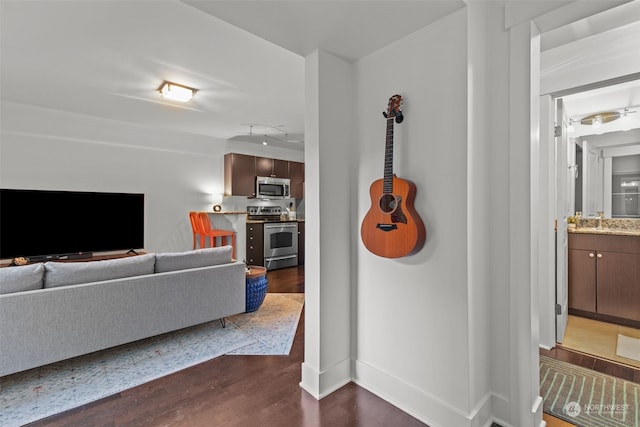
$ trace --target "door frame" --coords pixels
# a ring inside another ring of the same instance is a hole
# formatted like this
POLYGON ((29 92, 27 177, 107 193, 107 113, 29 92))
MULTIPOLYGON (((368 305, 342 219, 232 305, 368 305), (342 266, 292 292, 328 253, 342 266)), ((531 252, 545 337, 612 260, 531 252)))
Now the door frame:
MULTIPOLYGON (((532 226, 542 238, 540 242, 540 254, 537 267, 540 280, 539 292, 540 314, 539 347, 546 349, 550 349, 556 346, 556 284, 555 279, 547 279, 546 284, 544 278, 549 276, 549 271, 555 271, 556 266, 555 247, 555 235, 553 244, 549 246, 546 219, 556 217, 555 207, 556 191, 555 177, 551 177, 551 187, 548 188, 541 183, 536 190, 534 187, 531 191, 539 191, 541 195, 539 200, 544 203, 541 208, 547 212, 542 214, 543 221, 535 220, 535 216, 532 216, 532 226), (553 250, 551 254, 541 255, 546 250, 553 250)), ((555 119, 554 110, 554 100, 570 95, 640 79, 640 72, 564 89, 548 94, 540 95, 540 115, 541 119, 540 132, 540 148, 537 153, 532 153, 532 156, 538 156, 540 160, 538 164, 538 174, 541 179, 546 174, 553 173, 555 165, 552 151, 550 158, 545 151, 545 147, 553 147, 553 123, 555 119), (545 121, 550 122, 551 126, 545 125, 545 121)))

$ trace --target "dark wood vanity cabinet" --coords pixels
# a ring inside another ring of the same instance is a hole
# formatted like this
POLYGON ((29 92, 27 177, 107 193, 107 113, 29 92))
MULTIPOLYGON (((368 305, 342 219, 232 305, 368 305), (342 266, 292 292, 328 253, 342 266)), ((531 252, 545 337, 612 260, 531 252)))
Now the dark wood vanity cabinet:
POLYGON ((569 249, 568 270, 569 284, 568 299, 569 309, 580 310, 590 312, 596 312, 596 264, 595 251, 589 250, 573 249, 569 249))
POLYGON ((640 321, 640 253, 629 253, 597 252, 597 312, 601 314, 640 321))
POLYGON ((634 321, 640 321, 640 237, 602 234, 585 234, 569 233, 569 258, 568 262, 569 276, 569 310, 576 310, 581 314, 590 313, 598 315, 634 321))

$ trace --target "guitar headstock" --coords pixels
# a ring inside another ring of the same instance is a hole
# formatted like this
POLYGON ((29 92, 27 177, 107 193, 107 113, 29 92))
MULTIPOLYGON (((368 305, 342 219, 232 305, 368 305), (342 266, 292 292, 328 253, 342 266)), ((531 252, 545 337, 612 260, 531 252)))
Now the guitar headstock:
POLYGON ((383 113, 384 117, 388 119, 389 118, 396 118, 396 122, 399 123, 403 120, 403 116, 401 110, 402 103, 402 99, 401 95, 396 94, 389 98, 388 102, 387 111, 383 113))

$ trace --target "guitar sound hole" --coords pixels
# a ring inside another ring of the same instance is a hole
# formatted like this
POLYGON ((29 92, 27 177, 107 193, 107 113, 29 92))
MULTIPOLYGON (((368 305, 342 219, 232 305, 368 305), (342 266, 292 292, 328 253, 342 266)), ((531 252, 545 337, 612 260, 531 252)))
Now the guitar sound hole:
POLYGON ((380 208, 384 213, 389 214, 395 211, 397 207, 397 201, 395 196, 391 194, 383 194, 380 199, 379 204, 380 208))

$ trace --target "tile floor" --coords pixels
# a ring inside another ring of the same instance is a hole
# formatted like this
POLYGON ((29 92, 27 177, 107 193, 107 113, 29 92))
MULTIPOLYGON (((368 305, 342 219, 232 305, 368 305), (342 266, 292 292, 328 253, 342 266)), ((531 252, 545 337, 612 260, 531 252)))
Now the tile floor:
POLYGON ((619 334, 634 338, 640 339, 640 329, 613 324, 585 318, 576 316, 569 315, 567 327, 564 339, 560 346, 567 348, 617 362, 636 367, 640 367, 640 354, 638 354, 637 360, 619 356, 616 354, 618 335, 619 334))

